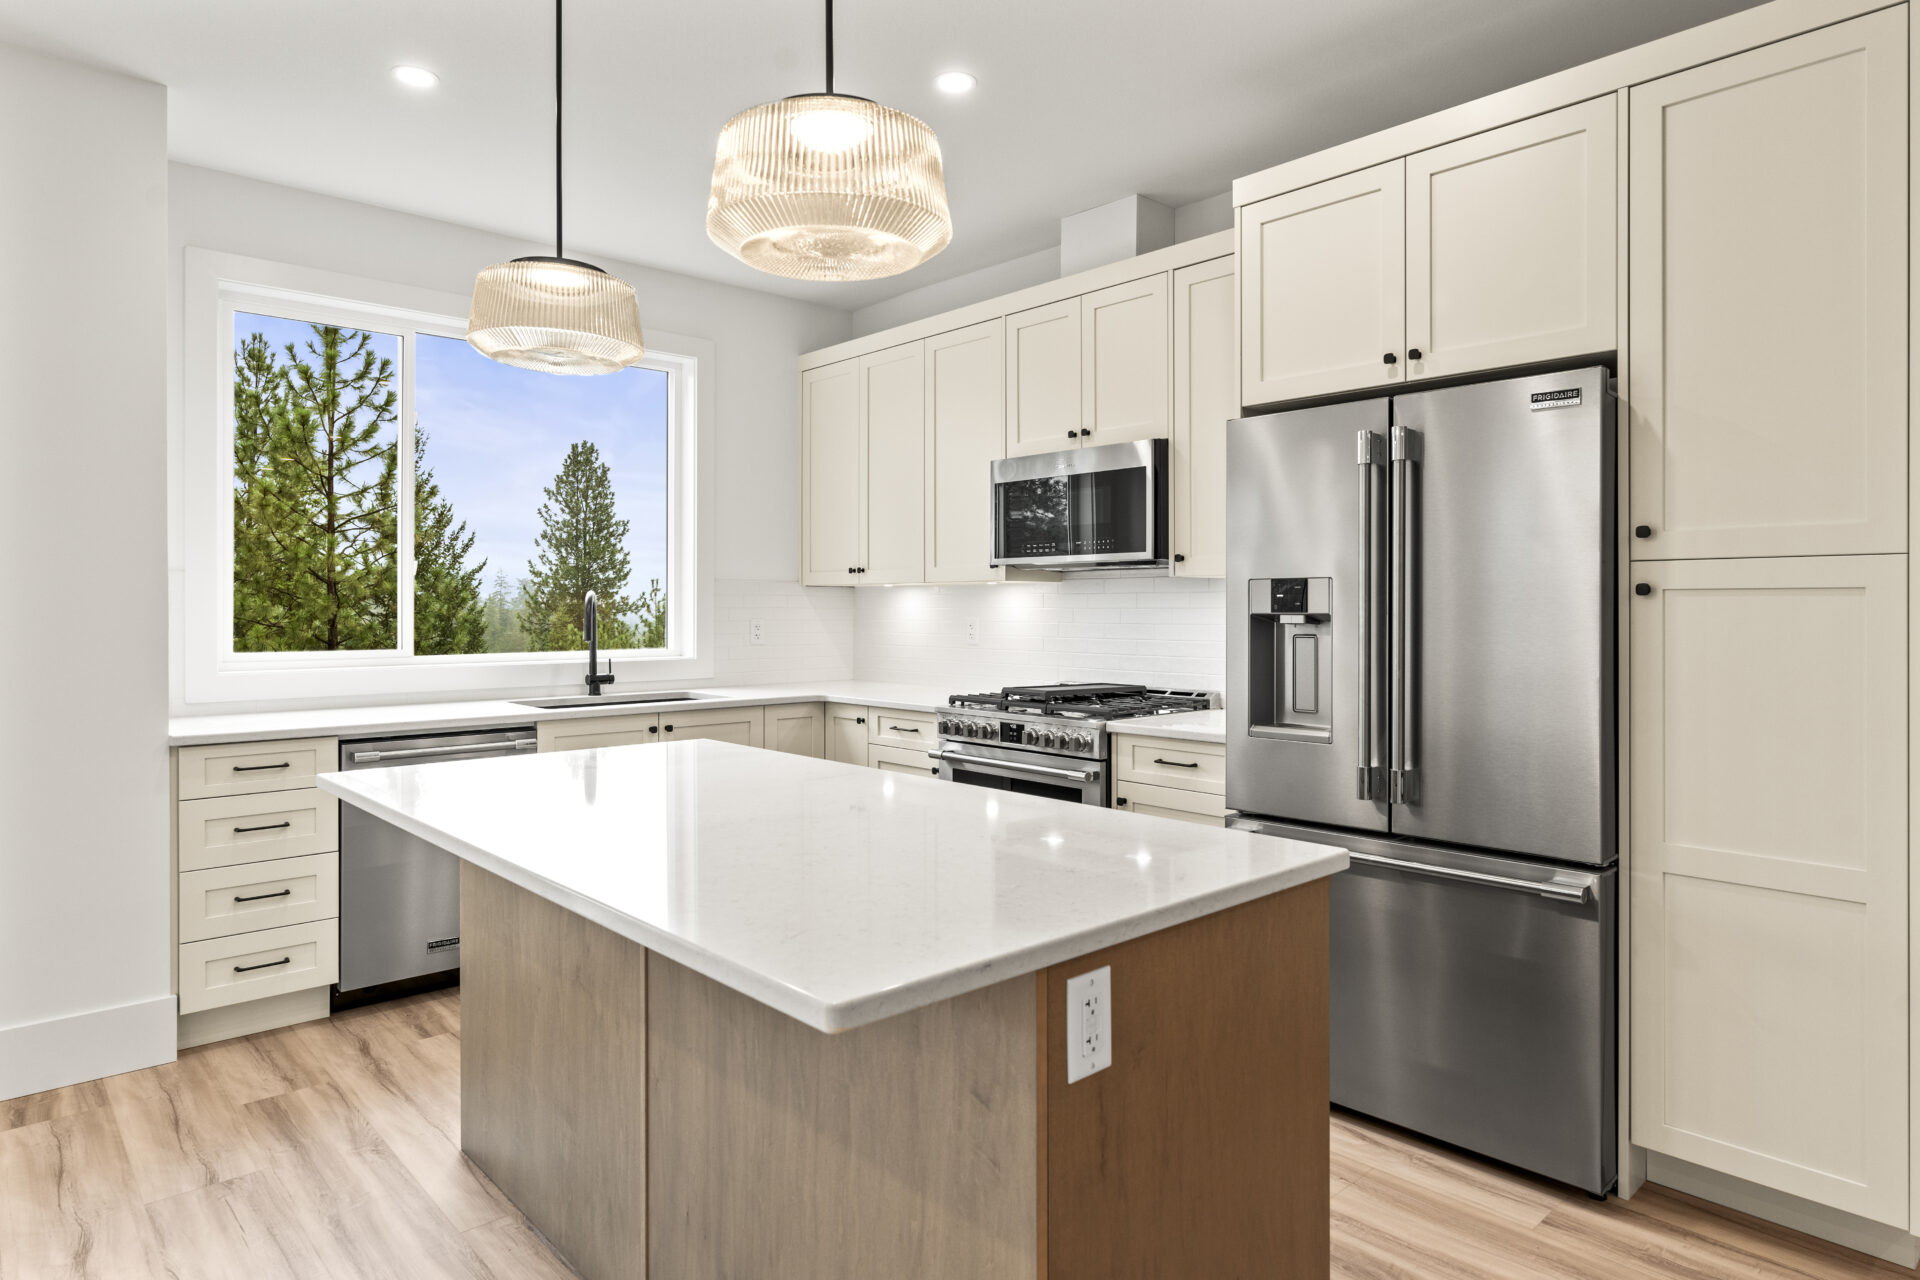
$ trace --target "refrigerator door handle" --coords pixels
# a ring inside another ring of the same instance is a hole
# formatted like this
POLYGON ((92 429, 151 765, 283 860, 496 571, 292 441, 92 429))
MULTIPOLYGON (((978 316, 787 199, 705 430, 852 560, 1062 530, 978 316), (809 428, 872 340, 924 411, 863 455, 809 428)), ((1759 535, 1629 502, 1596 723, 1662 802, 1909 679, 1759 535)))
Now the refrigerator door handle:
POLYGON ((1391 655, 1392 717, 1388 800, 1395 805, 1413 803, 1418 800, 1417 772, 1412 744, 1416 703, 1414 637, 1418 560, 1416 470, 1421 450, 1421 435, 1411 427, 1393 426, 1391 433, 1392 506, 1392 651, 1391 655))
POLYGON ((1380 722, 1382 713, 1381 652, 1385 626, 1382 520, 1385 514, 1381 491, 1386 449, 1378 433, 1362 428, 1357 433, 1357 461, 1361 469, 1362 562, 1363 566, 1361 636, 1362 650, 1358 681, 1357 797, 1363 800, 1388 798, 1380 756, 1386 740, 1380 722))
POLYGON ((1597 878, 1586 873, 1558 872, 1552 880, 1537 881, 1350 850, 1349 857, 1351 862, 1440 878, 1467 882, 1487 887, 1522 892, 1584 905, 1592 899, 1597 878))

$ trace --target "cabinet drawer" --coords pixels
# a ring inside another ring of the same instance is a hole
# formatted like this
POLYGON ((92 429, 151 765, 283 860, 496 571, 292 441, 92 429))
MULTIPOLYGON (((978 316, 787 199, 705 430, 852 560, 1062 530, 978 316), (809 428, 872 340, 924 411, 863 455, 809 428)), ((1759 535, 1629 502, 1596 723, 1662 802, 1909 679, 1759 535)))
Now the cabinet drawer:
POLYGON ((906 748, 917 748, 924 752, 937 746, 936 716, 930 713, 871 708, 868 713, 868 740, 870 744, 906 748))
POLYGON ((324 853, 187 872, 179 878, 179 940, 185 943, 324 919, 338 915, 338 854, 324 853))
POLYGON ((537 748, 539 752, 564 751, 610 746, 632 745, 659 741, 659 715, 655 713, 586 717, 538 722, 536 726, 537 748))
POLYGON ((181 802, 178 807, 179 868, 182 872, 338 850, 338 801, 314 788, 258 795, 223 797, 181 802))
POLYGON ((1225 749, 1221 744, 1116 735, 1112 741, 1116 779, 1219 795, 1224 795, 1225 749))
POLYGON ((338 945, 337 920, 332 918, 184 944, 179 948, 179 1012, 183 1014, 331 984, 338 978, 338 945))
POLYGON ((329 737, 308 739, 197 746, 178 748, 178 797, 181 801, 313 787, 315 774, 338 769, 338 739, 329 737))
POLYGON ((867 766, 881 771, 913 773, 923 776, 934 776, 937 772, 937 767, 924 748, 905 748, 870 744, 867 749, 867 766))
POLYGON ((1114 807, 1149 816, 1165 817, 1212 826, 1223 826, 1226 810, 1223 797, 1209 793, 1120 781, 1114 785, 1114 807))

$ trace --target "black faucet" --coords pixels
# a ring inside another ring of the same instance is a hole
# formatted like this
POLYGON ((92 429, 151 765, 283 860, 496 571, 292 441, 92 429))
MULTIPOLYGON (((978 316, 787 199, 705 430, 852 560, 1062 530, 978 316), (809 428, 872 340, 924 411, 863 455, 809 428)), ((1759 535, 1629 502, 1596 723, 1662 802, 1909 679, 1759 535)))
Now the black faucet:
POLYGON ((615 678, 612 672, 612 659, 608 660, 608 671, 602 675, 598 670, 597 637, 597 600, 594 591, 587 591, 585 598, 585 636, 589 654, 588 671, 585 679, 590 695, 598 697, 601 693, 601 686, 614 683, 615 678))

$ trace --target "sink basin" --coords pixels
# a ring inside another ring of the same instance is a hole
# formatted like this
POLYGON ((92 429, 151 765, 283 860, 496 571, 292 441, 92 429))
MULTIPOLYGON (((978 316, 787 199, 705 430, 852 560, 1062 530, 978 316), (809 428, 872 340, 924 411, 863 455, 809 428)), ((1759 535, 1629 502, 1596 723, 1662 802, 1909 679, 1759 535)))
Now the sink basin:
POLYGON ((612 694, 571 696, 545 699, 517 700, 514 704, 539 709, 566 709, 584 707, 695 701, 713 697, 718 695, 687 691, 661 691, 612 694))

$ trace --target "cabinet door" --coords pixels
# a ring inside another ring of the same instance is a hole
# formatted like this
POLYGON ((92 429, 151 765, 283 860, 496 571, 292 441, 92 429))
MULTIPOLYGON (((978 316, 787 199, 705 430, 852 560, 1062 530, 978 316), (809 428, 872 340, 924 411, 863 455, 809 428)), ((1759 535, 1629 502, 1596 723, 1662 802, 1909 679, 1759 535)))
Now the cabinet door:
POLYGON ((1643 1146, 1854 1214, 1904 1227, 1908 1216, 1908 1118, 1906 556, 1644 562, 1631 571, 1652 593, 1631 598, 1632 1141, 1643 1146))
POLYGON ((1225 577, 1225 422, 1240 415, 1235 378, 1234 287, 1235 260, 1230 256, 1178 269, 1172 274, 1174 331, 1170 503, 1175 576, 1219 578, 1225 577))
POLYGON ((693 739, 714 739, 757 748, 765 746, 763 706, 667 711, 659 713, 660 730, 659 741, 675 741, 693 739))
POLYGON ((1006 448, 1008 457, 1075 447, 1083 421, 1081 365, 1081 301, 1078 297, 1005 316, 1006 358, 1006 448))
POLYGON ((656 713, 588 717, 538 722, 536 726, 537 750, 541 752, 571 750, 605 746, 615 746, 658 741, 659 717, 656 713))
POLYGON ((979 582, 999 580, 1004 575, 988 563, 992 554, 990 482, 990 463, 1005 456, 1006 439, 1003 379, 1003 322, 997 319, 925 340, 926 397, 925 564, 927 582, 979 582))
POLYGON ((937 774, 938 768, 923 750, 870 744, 866 748, 868 766, 877 770, 912 774, 925 777, 937 774))
POLYGON ((818 758, 824 755, 824 709, 821 703, 770 705, 765 708, 765 744, 772 750, 818 758))
POLYGON ((867 708, 848 704, 828 703, 825 707, 825 750, 827 758, 839 762, 865 766, 867 742, 867 708))
POLYGON ((1630 278, 1631 524, 1648 526, 1652 537, 1631 542, 1635 558, 1694 558, 1895 552, 1905 550, 1907 469, 1907 9, 1900 5, 1631 89, 1630 278))
POLYGON ((861 360, 850 360, 802 372, 802 585, 853 585, 865 546, 865 484, 861 426, 861 360))
POLYGON ((1168 274, 1162 273, 1081 296, 1082 443, 1105 444, 1163 437, 1170 431, 1168 274))
POLYGON ((1203 825, 1224 827, 1226 811, 1224 799, 1219 795, 1120 781, 1115 781, 1112 807, 1144 816, 1161 817, 1203 825))
POLYGON ((1617 168, 1616 98, 1609 95, 1407 157, 1407 377, 1427 378, 1616 350, 1617 168))
POLYGON ((1241 401, 1246 406, 1398 383, 1405 375, 1404 161, 1396 161, 1267 199, 1241 209, 1239 226, 1241 317, 1241 401))
POLYGON ((915 584, 924 582, 925 403, 923 343, 915 342, 860 357, 864 450, 865 552, 856 563, 861 571, 855 579, 857 585, 915 584))

